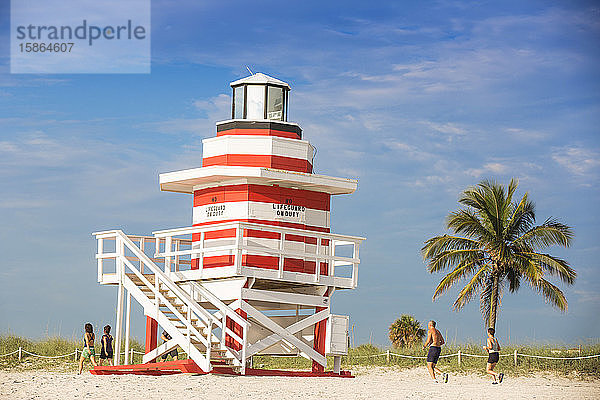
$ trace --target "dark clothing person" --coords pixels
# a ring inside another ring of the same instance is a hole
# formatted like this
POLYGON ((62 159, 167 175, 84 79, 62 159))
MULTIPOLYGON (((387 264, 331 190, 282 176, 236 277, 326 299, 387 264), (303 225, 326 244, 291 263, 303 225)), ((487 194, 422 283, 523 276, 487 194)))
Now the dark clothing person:
MULTIPOLYGON (((177 359, 178 357, 178 353, 177 348, 175 348, 169 352, 162 355, 162 360, 166 360, 170 354, 173 359, 177 359)), ((172 339, 172 337, 165 331, 163 331, 162 336, 162 338, 165 342, 172 339)))
POLYGON ((431 362, 432 363, 437 364, 438 361, 441 353, 441 347, 435 346, 430 346, 429 349, 427 357, 427 362, 431 362))
POLYGON ((491 364, 493 364, 498 363, 499 359, 499 353, 497 352, 490 352, 488 358, 487 362, 491 364))
POLYGON ((112 359, 114 355, 113 352, 113 348, 112 344, 113 338, 111 335, 104 334, 102 338, 101 343, 102 344, 100 358, 103 359, 112 359))

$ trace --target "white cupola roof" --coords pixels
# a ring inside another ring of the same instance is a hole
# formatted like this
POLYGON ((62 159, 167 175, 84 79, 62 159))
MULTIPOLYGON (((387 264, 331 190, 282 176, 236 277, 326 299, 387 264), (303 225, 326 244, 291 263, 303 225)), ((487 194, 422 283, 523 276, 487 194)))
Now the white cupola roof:
POLYGON ((267 75, 262 73, 257 73, 252 75, 235 81, 230 83, 230 86, 233 87, 245 84, 268 84, 278 86, 282 86, 290 89, 289 84, 280 80, 267 75))

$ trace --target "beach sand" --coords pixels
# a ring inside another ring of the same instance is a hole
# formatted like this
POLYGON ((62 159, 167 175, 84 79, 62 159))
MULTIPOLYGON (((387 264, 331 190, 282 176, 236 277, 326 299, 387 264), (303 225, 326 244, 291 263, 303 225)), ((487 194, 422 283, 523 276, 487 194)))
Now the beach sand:
POLYGON ((491 379, 475 374, 451 374, 449 384, 435 384, 429 379, 425 368, 401 369, 374 367, 353 370, 357 378, 238 377, 218 375, 190 375, 186 374, 156 377, 127 375, 119 376, 94 376, 88 373, 79 376, 71 373, 40 371, 14 372, 0 371, 0 399, 107 399, 111 398, 144 399, 166 399, 170 400, 199 398, 212 399, 345 399, 421 399, 432 398, 455 399, 600 399, 600 379, 571 379, 546 373, 533 377, 507 377, 501 385, 491 385, 491 379))

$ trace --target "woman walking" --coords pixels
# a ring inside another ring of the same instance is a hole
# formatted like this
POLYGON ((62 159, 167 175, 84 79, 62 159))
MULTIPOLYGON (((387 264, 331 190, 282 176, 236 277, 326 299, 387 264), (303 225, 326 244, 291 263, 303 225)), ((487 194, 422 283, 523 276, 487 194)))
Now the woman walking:
POLYGON ((84 327, 85 330, 84 335, 84 348, 81 355, 79 363, 79 370, 78 374, 81 374, 83 368, 83 364, 85 359, 89 358, 93 366, 97 366, 95 359, 95 353, 94 342, 95 336, 93 332, 93 328, 90 323, 86 323, 84 327))
POLYGON ((493 384, 502 383, 504 374, 495 372, 494 369, 499 360, 499 356, 500 346, 497 339, 494 336, 495 332, 495 328, 489 328, 488 331, 487 345, 483 347, 488 351, 489 354, 487 362, 486 373, 492 375, 494 379, 493 384))

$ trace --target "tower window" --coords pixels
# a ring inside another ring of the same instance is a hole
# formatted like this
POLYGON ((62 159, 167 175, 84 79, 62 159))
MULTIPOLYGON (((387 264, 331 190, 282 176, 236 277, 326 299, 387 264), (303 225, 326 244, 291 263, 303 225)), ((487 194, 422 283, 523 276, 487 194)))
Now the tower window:
POLYGON ((284 95, 282 87, 267 86, 267 119, 272 120, 284 120, 284 116, 283 112, 284 106, 284 95))
POLYGON ((239 86, 234 89, 233 112, 233 119, 244 119, 244 106, 245 100, 244 98, 245 86, 239 86))

